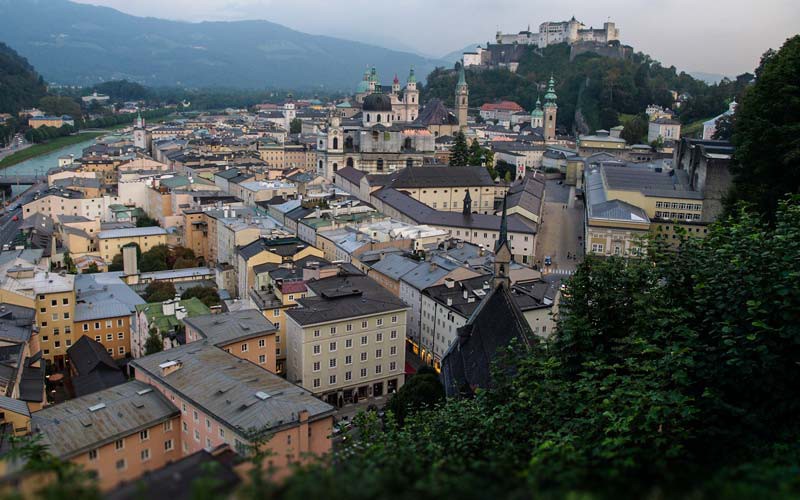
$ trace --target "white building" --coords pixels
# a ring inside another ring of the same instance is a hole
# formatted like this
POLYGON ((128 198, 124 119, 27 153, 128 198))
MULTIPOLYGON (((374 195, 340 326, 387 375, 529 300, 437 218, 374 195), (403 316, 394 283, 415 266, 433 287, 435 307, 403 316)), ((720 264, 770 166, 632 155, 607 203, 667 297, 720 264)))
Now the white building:
POLYGON ((619 30, 613 22, 605 22, 602 29, 588 28, 582 23, 573 17, 569 21, 555 22, 545 22, 539 25, 539 33, 531 32, 530 29, 517 33, 505 34, 498 31, 496 35, 496 43, 503 44, 535 45, 541 48, 560 43, 566 43, 570 45, 580 42, 591 42, 606 43, 619 39, 619 30))

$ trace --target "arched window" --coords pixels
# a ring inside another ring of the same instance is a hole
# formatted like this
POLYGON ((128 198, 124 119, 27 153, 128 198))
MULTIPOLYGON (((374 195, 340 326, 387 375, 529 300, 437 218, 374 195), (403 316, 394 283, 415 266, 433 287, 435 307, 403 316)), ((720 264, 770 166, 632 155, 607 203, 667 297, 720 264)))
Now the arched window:
POLYGON ((353 138, 351 137, 347 137, 344 143, 345 149, 352 149, 353 147, 353 138))
POLYGON ((354 162, 352 157, 348 157, 346 161, 346 166, 348 167, 352 167, 354 166, 354 162))
POLYGON ((550 115, 549 117, 549 121, 552 121, 553 119, 553 115, 550 115))
POLYGON ((338 149, 338 138, 334 138, 333 141, 333 149, 338 149))
POLYGON ((412 142, 411 138, 405 138, 404 143, 404 148, 407 149, 411 149, 412 147, 412 142))
POLYGON ((379 136, 378 132, 374 130, 372 132, 372 137, 373 141, 377 141, 379 136))
POLYGON ((409 167, 413 167, 413 159, 409 158, 406 161, 406 166, 409 167))
POLYGON ((321 160, 319 160, 319 169, 322 170, 323 168, 323 161, 321 160))
POLYGON ((369 113, 365 116, 367 117, 367 122, 369 123, 371 121, 371 117, 369 113))
POLYGON ((384 167, 384 163, 383 159, 378 159, 377 162, 377 170, 382 171, 384 167))
POLYGON ((379 124, 381 121, 381 114, 378 114, 376 118, 376 120, 379 124))
POLYGON ((337 163, 333 163, 333 172, 336 172, 338 169, 338 165, 337 163))

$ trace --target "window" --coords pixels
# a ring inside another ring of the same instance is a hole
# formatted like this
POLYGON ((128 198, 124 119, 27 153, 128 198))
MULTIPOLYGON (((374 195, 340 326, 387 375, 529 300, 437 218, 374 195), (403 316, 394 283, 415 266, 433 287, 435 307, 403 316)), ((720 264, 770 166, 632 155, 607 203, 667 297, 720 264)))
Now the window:
POLYGON ((194 437, 195 441, 200 442, 200 437, 199 430, 195 429, 194 432, 194 437))
POLYGON ((352 339, 346 339, 345 343, 345 347, 348 348, 352 348, 352 339))
POLYGON ((140 454, 142 463, 143 462, 148 461, 150 458, 150 454, 149 449, 143 449, 140 454))
POLYGON ((124 437, 123 439, 119 439, 115 441, 115 448, 116 450, 120 450, 124 449, 124 437))
POLYGON ((118 332, 117 335, 118 340, 124 340, 124 332, 118 332))
POLYGON ((62 300, 62 304, 64 305, 68 305, 69 303, 69 299, 67 298, 63 298, 62 300))
POLYGON ((363 329, 368 327, 368 322, 366 321, 362 321, 361 326, 362 330, 363 329))
POLYGON ((225 432, 223 428, 221 426, 219 429, 219 436, 221 439, 225 439, 225 432))
POLYGON ((119 346, 118 351, 118 352, 120 355, 124 355, 125 353, 125 347, 123 346, 119 346))
POLYGON ((376 352, 375 356, 376 358, 377 359, 382 357, 382 349, 377 349, 376 352))
POLYGON ((382 326, 383 324, 383 320, 382 318, 378 318, 376 321, 376 325, 378 326, 382 326))
POLYGON ((394 340, 395 339, 397 338, 397 330, 392 330, 390 333, 390 339, 394 340))
POLYGON ((52 299, 51 302, 51 306, 57 306, 58 303, 56 299, 52 299))
POLYGON ((399 318, 395 315, 394 314, 391 318, 391 322, 393 323, 397 323, 398 319, 399 318))
POLYGON ((88 323, 84 323, 82 326, 83 331, 87 331, 89 330, 89 326, 88 323))
POLYGON ((58 313, 52 313, 52 319, 53 321, 57 321, 59 318, 59 317, 58 313))
POLYGON ((141 441, 145 441, 149 439, 149 430, 147 429, 140 431, 140 439, 141 441))
POLYGON ((248 350, 248 345, 249 344, 245 343, 241 345, 241 352, 247 352, 248 350))
POLYGON ((376 341, 378 342, 382 342, 383 338, 383 334, 381 333, 377 333, 376 337, 376 341))
POLYGON ((336 375, 330 375, 329 380, 329 384, 331 385, 336 384, 336 375))
POLYGON ((260 348, 264 348, 265 346, 265 339, 259 339, 258 342, 258 347, 260 348))
POLYGON ((108 341, 112 341, 113 339, 113 334, 109 333, 107 334, 106 335, 106 340, 108 341))
POLYGON ((97 459, 98 457, 98 451, 97 449, 93 449, 88 452, 88 456, 89 460, 93 461, 97 459))
POLYGON ((335 368, 336 366, 336 358, 331 358, 329 361, 329 368, 335 368))
POLYGON ((121 319, 117 319, 117 326, 119 327, 123 326, 123 320, 121 319))
POLYGON ((258 359, 258 363, 261 364, 265 364, 266 360, 266 356, 262 354, 263 355, 259 355, 258 359))
POLYGON ((65 332, 65 334, 71 334, 71 326, 65 326, 64 330, 65 332))
POLYGON ((377 374, 381 374, 382 372, 382 368, 380 364, 377 364, 375 368, 375 373, 377 374))
POLYGON ((366 368, 362 368, 360 371, 360 374, 361 378, 365 378, 367 375, 367 370, 366 368))
POLYGON ((117 470, 124 470, 126 467, 126 463, 125 459, 119 459, 121 460, 117 460, 115 465, 117 470))
POLYGON ((209 431, 211 428, 211 423, 210 419, 206 418, 206 427, 209 431))
POLYGON ((193 420, 196 422, 200 421, 199 420, 199 416, 197 411, 195 410, 193 410, 193 420))
POLYGON ((95 330, 99 330, 100 328, 100 324, 99 322, 95 322, 94 324, 94 328, 95 330))
POLYGON ((319 329, 315 329, 314 332, 314 337, 319 337, 320 335, 320 331, 319 329))
POLYGON ((397 347, 395 346, 391 346, 390 349, 390 355, 396 355, 397 347))
POLYGON ((314 345, 313 348, 313 353, 314 355, 318 355, 321 353, 321 349, 320 345, 314 345))
POLYGON ((164 450, 167 451, 172 451, 173 449, 173 443, 172 439, 169 439, 164 442, 164 450))
POLYGON ((330 332, 331 334, 335 334, 336 332, 336 327, 334 326, 335 327, 330 327, 330 332))
POLYGON ((330 342, 329 347, 329 351, 331 352, 335 352, 337 348, 337 346, 336 342, 330 342))
POLYGON ((63 314, 63 318, 66 320, 70 319, 70 313, 68 312, 64 312, 63 314))
POLYGON ((352 364, 352 357, 351 355, 347 355, 345 358, 345 364, 348 365, 352 364))
POLYGON ((315 388, 319 388, 320 386, 320 380, 319 378, 315 378, 313 381, 313 387, 315 388))
POLYGON ((361 339, 361 345, 366 345, 368 342, 368 337, 366 336, 362 336, 361 339))
POLYGON ((166 421, 165 423, 164 421, 163 427, 165 432, 168 432, 172 430, 172 421, 166 421))
POLYGON ((367 356, 368 356, 366 352, 362 352, 360 355, 360 358, 362 362, 365 361, 367 361, 367 356))
POLYGON ((55 341, 54 343, 54 347, 56 348, 60 348, 60 341, 55 341))
POLYGON ((346 331, 348 332, 352 331, 352 324, 348 323, 346 326, 346 331))
POLYGON ((394 371, 396 368, 396 362, 392 361, 394 362, 390 362, 390 366, 389 367, 390 371, 394 371))
POLYGON ((313 371, 317 372, 319 371, 321 367, 321 363, 319 361, 315 361, 313 364, 313 371))

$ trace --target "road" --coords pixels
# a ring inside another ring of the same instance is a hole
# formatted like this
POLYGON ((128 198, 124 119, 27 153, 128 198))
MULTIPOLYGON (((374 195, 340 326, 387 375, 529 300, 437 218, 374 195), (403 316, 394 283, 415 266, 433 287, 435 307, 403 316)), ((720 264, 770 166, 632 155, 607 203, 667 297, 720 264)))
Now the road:
POLYGON ((29 143, 21 135, 17 134, 13 139, 11 145, 6 148, 0 148, 0 160, 1 160, 10 155, 23 150, 33 145, 29 143))
POLYGON ((558 184, 558 180, 548 180, 545 189, 545 200, 539 237, 537 239, 537 249, 536 254, 537 264, 545 268, 545 273, 561 274, 568 275, 575 271, 577 264, 583 259, 583 217, 584 209, 582 201, 575 199, 574 187, 558 184), (551 256, 552 266, 542 266, 546 256, 551 256))
POLYGON ((10 202, 9 207, 19 205, 13 212, 4 207, 0 213, 0 245, 10 244, 16 236, 22 223, 23 216, 21 206, 31 201, 34 197, 37 191, 43 191, 48 187, 46 179, 34 185, 10 202), (19 219, 16 221, 12 220, 15 216, 19 219))

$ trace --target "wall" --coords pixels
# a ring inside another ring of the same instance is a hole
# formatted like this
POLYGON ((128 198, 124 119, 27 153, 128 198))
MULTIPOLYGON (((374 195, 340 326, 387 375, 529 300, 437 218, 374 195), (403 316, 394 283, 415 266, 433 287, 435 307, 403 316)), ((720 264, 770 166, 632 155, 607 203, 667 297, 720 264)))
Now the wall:
POLYGON ((123 359, 126 355, 132 353, 131 344, 131 335, 130 316, 121 316, 123 317, 104 318, 93 320, 75 322, 74 327, 76 341, 82 336, 86 336, 101 343, 114 359, 123 359))

